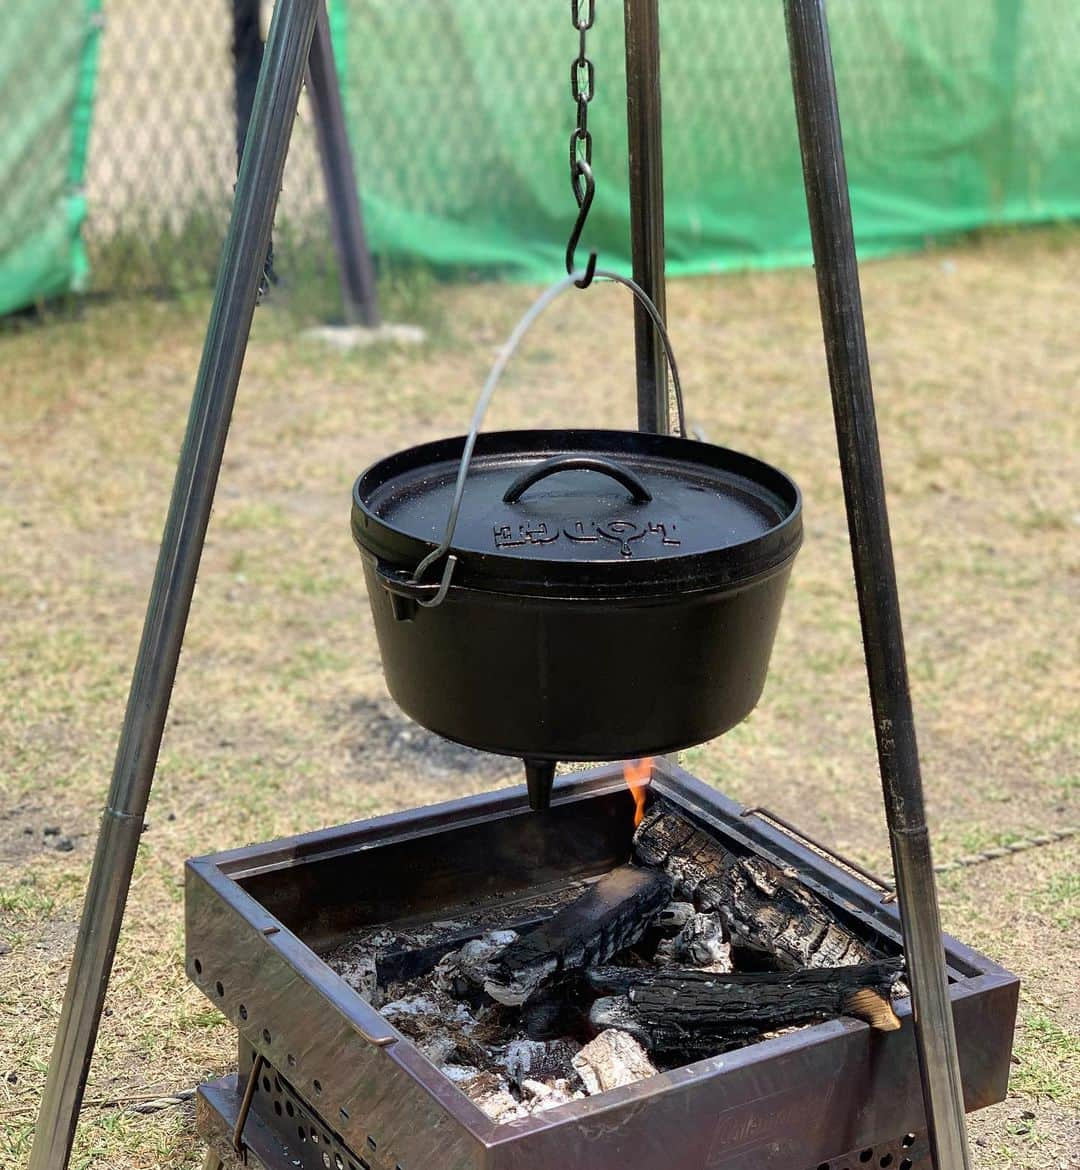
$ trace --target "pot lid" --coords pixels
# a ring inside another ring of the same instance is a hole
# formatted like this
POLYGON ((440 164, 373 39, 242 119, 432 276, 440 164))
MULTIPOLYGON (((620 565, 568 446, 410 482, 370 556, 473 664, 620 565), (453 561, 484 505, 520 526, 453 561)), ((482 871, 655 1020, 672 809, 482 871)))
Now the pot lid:
MULTIPOLYGON (((453 583, 480 588, 548 588, 559 585, 622 589, 678 582, 686 589, 752 577, 775 569, 795 554, 801 538, 800 496, 796 485, 782 472, 752 457, 702 442, 640 432, 568 430, 530 431, 480 434, 471 460, 450 549, 459 560, 453 583)), ((353 533, 359 546, 396 569, 411 569, 444 539, 465 439, 458 437, 410 448, 376 463, 359 477, 354 488, 353 533)), ((431 569, 424 580, 438 579, 431 569)))

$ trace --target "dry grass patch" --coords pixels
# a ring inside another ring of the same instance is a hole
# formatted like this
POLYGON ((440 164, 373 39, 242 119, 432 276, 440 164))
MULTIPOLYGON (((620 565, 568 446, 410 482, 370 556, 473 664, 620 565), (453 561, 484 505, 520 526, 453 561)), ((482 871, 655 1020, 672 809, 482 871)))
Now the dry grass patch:
MULTIPOLYGON (((395 447, 462 430, 493 353, 533 294, 526 287, 449 286, 426 291, 425 311, 442 324, 422 349, 333 354, 302 340, 278 310, 260 310, 243 378, 88 1096, 94 1102, 185 1087, 229 1069, 234 1034, 183 979, 181 866, 187 856, 516 781, 514 766, 466 755, 442 760, 409 750, 385 693, 348 521, 349 487, 361 467, 395 447)), ((1078 744, 1076 614, 1078 497, 1076 285, 1080 240, 1073 234, 1033 234, 867 265, 863 279, 909 651, 938 860, 1075 821, 1078 744)), ((7 386, 0 463, 0 581, 6 616, 0 668, 4 761, 0 771, 0 935, 12 950, 0 958, 0 1161, 17 1163, 26 1156, 191 389, 207 307, 148 303, 90 306, 81 319, 0 337, 7 386)), ((796 566, 765 698, 753 716, 724 739, 687 753, 687 764, 737 798, 767 804, 880 869, 887 858, 813 277, 808 271, 677 282, 668 295, 691 419, 714 441, 750 450, 789 470, 805 490, 807 539, 796 566)), ((1078 923, 1074 841, 953 874, 942 885, 947 926, 1026 978, 1014 1095, 975 1123, 977 1166, 1047 1170, 1075 1153, 1078 923)), ((633 425, 631 312, 624 290, 598 288, 564 301, 538 326, 496 400, 489 425, 633 425)), ((145 1118, 107 1105, 90 1109, 80 1129, 75 1166, 182 1168, 200 1164, 188 1107, 145 1118)))

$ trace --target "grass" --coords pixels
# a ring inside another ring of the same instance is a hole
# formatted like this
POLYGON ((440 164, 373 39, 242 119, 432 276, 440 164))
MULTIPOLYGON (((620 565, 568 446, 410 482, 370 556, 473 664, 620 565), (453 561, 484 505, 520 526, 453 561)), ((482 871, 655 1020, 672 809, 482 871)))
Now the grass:
MULTIPOLYGON (((256 316, 162 750, 88 1095, 98 1101, 184 1088, 230 1068, 235 1037, 183 976, 182 865, 188 856, 494 786, 490 771, 449 774, 372 744, 364 711, 391 717, 348 525, 349 486, 362 466, 397 447, 461 431, 495 352, 534 293, 519 286, 445 284, 408 269, 383 280, 385 317, 429 324, 427 346, 332 353, 299 336, 308 277, 283 284, 256 316)), ((910 663, 937 862, 1077 821, 1078 663, 1070 643, 1078 562, 1075 281, 1080 237, 1055 231, 997 238, 865 266, 864 290, 910 663)), ((180 301, 137 299, 92 304, 0 335, 6 383, 0 458, 0 582, 6 614, 0 662, 0 936, 12 949, 0 961, 0 1162, 24 1162, 55 1025, 209 305, 198 291, 180 301), (43 827, 56 824, 76 845, 68 854, 51 847, 43 827)), ((813 277, 808 271, 674 282, 668 302, 691 418, 712 440, 757 453, 791 471, 804 490, 807 539, 794 571, 764 700, 729 736, 685 753, 684 763, 737 798, 770 806, 878 870, 888 863, 813 277)), ((1078 897, 1072 841, 948 874, 941 886, 946 927, 1023 976, 1026 988, 1011 1097, 975 1120, 977 1166, 1045 1170, 1070 1156, 1076 1081, 1078 897)), ((553 308, 517 358, 492 408, 490 426, 633 425, 631 310, 622 290, 598 288, 553 308)), ((104 1105, 87 1111, 73 1165, 187 1170, 201 1161, 188 1107, 146 1117, 104 1105)))
POLYGON ((1044 1098, 1057 1102, 1075 1102, 1080 1091, 1080 1039, 1074 1031, 1068 1031, 1048 1015, 1037 1011, 1025 1013, 1015 1054, 1020 1062, 1012 1079, 1013 1089, 1038 1100, 1044 1098))

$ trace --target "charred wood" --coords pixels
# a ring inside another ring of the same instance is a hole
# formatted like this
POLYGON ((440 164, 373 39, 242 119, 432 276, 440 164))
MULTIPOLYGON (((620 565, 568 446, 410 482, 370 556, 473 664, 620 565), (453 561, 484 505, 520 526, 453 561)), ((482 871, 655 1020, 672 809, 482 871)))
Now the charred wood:
MULTIPOLYGON (((377 985, 381 988, 386 988, 393 984, 409 982, 430 973, 446 955, 459 950, 467 944, 480 939, 490 932, 480 926, 470 929, 466 929, 433 941, 410 945, 407 939, 376 957, 375 966, 377 985)), ((500 930, 511 930, 517 933, 529 930, 552 917, 554 911, 545 911, 533 914, 519 921, 515 921, 500 930)))
POLYGON ((650 1021, 637 1011, 625 995, 596 998, 590 1011, 590 1021, 595 1030, 617 1029, 629 1033, 652 1057, 668 1059, 693 1060, 719 1054, 758 1039, 761 1034, 761 1029, 732 1027, 728 1032, 720 1033, 658 1021, 650 1021))
POLYGON ((718 1037, 737 1038, 788 1025, 801 1024, 846 1014, 861 1018, 876 1028, 892 1031, 900 1026, 891 1004, 891 994, 902 970, 902 960, 884 960, 860 965, 789 972, 717 974, 692 970, 647 972, 608 967, 590 969, 585 977, 591 988, 605 996, 594 1003, 590 1016, 593 1027, 622 1027, 641 1041, 649 1051, 687 1051, 713 1047, 718 1037))
POLYGON ((575 901, 559 911, 553 917, 494 955, 487 965, 483 988, 495 1001, 510 1006, 520 1006, 535 996, 540 989, 557 978, 602 963, 639 939, 655 915, 671 898, 671 883, 662 873, 624 865, 603 876, 575 901))
POLYGON ((558 1080, 576 1084, 577 1076, 573 1062, 581 1048, 575 1041, 562 1039, 545 1042, 526 1040, 516 1040, 507 1046, 504 1059, 506 1072, 510 1083, 518 1089, 527 1081, 552 1083, 558 1080))
POLYGON ((700 911, 708 912, 717 909, 726 896, 723 872, 725 861, 732 856, 710 836, 693 825, 664 802, 657 801, 655 807, 648 813, 635 833, 634 854, 639 863, 664 871, 673 880, 677 897, 693 904, 700 911))
POLYGON ((808 968, 838 967, 871 962, 880 956, 839 922, 829 905, 800 882, 795 872, 783 869, 758 856, 729 857, 723 872, 729 895, 718 908, 739 966, 798 971, 808 968))
POLYGON ((730 945, 725 941, 725 933, 720 914, 692 913, 676 936, 660 943, 656 951, 657 961, 674 965, 704 968, 716 972, 727 972, 732 970, 730 945))

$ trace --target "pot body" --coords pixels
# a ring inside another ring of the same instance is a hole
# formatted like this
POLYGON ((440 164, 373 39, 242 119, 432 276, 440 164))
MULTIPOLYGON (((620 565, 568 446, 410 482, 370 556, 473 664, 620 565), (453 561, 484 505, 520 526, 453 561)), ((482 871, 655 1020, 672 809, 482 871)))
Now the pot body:
POLYGON ((672 752, 717 737, 749 715, 762 692, 793 556, 769 573, 739 584, 660 596, 605 599, 524 596, 452 587, 441 605, 431 609, 405 604, 387 588, 370 553, 363 553, 365 575, 388 689, 405 712, 426 728, 452 740, 489 752, 543 760, 612 760, 672 752))

